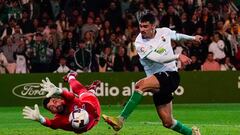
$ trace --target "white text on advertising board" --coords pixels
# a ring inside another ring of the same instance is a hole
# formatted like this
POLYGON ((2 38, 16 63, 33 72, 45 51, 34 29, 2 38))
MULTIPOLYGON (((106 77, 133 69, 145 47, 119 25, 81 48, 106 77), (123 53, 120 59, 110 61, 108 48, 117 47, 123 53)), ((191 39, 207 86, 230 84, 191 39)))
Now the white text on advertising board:
MULTIPOLYGON (((40 83, 25 83, 16 86, 12 89, 12 93, 16 96, 20 98, 31 99, 37 99, 44 98, 46 94, 46 92, 42 91, 41 92, 40 83)), ((126 96, 131 96, 132 92, 133 93, 135 85, 135 82, 132 82, 130 86, 124 86, 121 88, 120 88, 116 86, 110 86, 109 83, 101 83, 99 88, 96 89, 96 96, 102 97, 107 96, 121 96, 119 95, 126 96)), ((184 88, 181 86, 179 86, 177 90, 172 94, 179 96, 180 96, 184 94, 184 88)), ((143 94, 145 95, 143 96, 152 96, 153 94, 149 92, 147 92, 143 94)), ((59 88, 63 88, 62 82, 61 84, 60 82, 58 86, 59 88)), ((66 88, 64 88, 64 89, 68 89, 66 88)))

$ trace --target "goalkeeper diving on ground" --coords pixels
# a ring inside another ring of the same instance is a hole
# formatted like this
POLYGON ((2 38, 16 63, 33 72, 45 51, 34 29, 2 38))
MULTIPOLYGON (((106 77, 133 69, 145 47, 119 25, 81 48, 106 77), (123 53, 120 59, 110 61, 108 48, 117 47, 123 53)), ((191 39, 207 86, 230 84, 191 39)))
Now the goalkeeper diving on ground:
POLYGON ((51 113, 55 115, 54 118, 50 119, 41 115, 37 104, 35 104, 34 109, 30 108, 29 106, 25 106, 22 113, 24 118, 36 121, 47 127, 54 129, 61 129, 69 131, 72 131, 76 133, 83 133, 88 131, 98 124, 100 118, 100 114, 101 110, 100 105, 98 98, 94 95, 96 88, 100 85, 100 81, 95 81, 88 87, 83 86, 80 82, 76 80, 77 72, 69 72, 64 78, 69 84, 73 92, 69 92, 68 90, 57 88, 47 77, 46 80, 42 80, 42 83, 39 85, 43 88, 41 90, 47 92, 46 98, 43 100, 43 104, 44 108, 51 112, 51 113), (79 117, 79 121, 71 121, 73 113, 77 113, 79 117))

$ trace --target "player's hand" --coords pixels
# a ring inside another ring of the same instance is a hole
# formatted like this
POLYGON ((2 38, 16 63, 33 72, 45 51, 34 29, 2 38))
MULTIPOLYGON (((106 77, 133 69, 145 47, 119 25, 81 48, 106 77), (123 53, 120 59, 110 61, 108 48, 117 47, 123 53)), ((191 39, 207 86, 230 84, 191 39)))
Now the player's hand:
POLYGON ((45 124, 46 119, 40 114, 38 105, 36 104, 35 103, 34 109, 32 109, 28 106, 25 106, 23 109, 23 110, 22 114, 24 119, 28 119, 32 120, 37 121, 43 124, 44 122, 45 124))
POLYGON ((38 121, 40 121, 40 115, 41 117, 38 106, 39 105, 35 104, 34 109, 31 109, 29 106, 25 106, 22 111, 23 111, 22 114, 24 119, 28 119, 38 121))
POLYGON ((187 65, 192 63, 191 62, 192 60, 188 57, 186 55, 180 54, 179 57, 179 59, 183 65, 187 65))
POLYGON ((203 39, 203 37, 199 35, 196 35, 195 38, 196 41, 201 42, 203 39))
POLYGON ((46 96, 47 98, 50 97, 55 94, 61 94, 62 93, 62 89, 61 89, 57 87, 52 83, 50 82, 49 78, 46 77, 46 80, 42 80, 42 83, 39 85, 42 87, 41 90, 47 92, 48 94, 46 96))

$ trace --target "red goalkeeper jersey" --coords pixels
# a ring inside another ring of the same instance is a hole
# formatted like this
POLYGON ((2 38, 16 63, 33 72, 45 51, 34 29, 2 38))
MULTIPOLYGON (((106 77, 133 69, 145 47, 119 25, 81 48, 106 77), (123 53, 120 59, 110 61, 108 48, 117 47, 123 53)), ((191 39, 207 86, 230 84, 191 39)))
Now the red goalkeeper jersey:
POLYGON ((100 104, 97 98, 93 93, 89 92, 86 90, 83 91, 85 92, 79 92, 79 97, 77 97, 72 93, 68 91, 64 90, 62 94, 61 95, 65 101, 66 103, 66 108, 68 113, 64 114, 55 114, 55 117, 52 119, 45 118, 46 120, 46 122, 44 124, 45 126, 50 127, 53 129, 61 129, 69 131, 73 131, 76 133, 81 133, 85 132, 89 130, 97 124, 100 119, 100 114, 101 110, 100 108, 100 104), (82 108, 86 110, 88 112, 89 116, 89 122, 85 127, 80 130, 73 129, 69 121, 69 115, 75 108, 82 108))

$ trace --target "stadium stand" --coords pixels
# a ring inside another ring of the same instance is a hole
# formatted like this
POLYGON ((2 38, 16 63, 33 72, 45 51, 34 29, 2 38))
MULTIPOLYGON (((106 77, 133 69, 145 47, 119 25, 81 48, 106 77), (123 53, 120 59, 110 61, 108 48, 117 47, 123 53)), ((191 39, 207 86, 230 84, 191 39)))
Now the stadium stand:
POLYGON ((116 0, 50 0, 0 0, 0 48, 6 60, 1 60, 1 73, 24 73, 57 72, 63 60, 68 68, 79 72, 94 72, 135 71, 143 71, 134 48, 134 40, 138 32, 138 18, 143 14, 147 12, 152 12, 157 18, 160 26, 167 27, 178 32, 193 35, 199 34, 203 36, 204 40, 200 43, 192 41, 183 41, 174 43, 174 51, 180 53, 184 53, 193 58, 198 68, 183 67, 178 63, 179 70, 201 70, 200 66, 204 63, 207 57, 209 50, 214 51, 213 54, 217 54, 212 46, 221 46, 220 50, 225 54, 221 59, 214 56, 214 59, 221 65, 225 65, 225 56, 230 62, 232 68, 226 68, 226 70, 240 70, 239 61, 240 39, 240 15, 239 11, 240 7, 238 0, 223 0, 219 1, 209 0, 116 0), (214 36, 217 33, 219 39, 215 40, 214 36))

